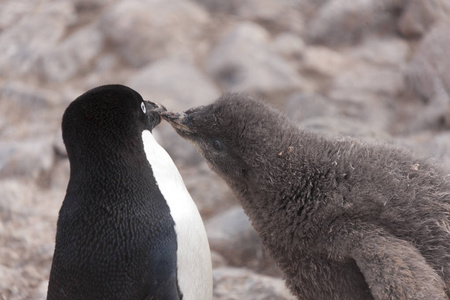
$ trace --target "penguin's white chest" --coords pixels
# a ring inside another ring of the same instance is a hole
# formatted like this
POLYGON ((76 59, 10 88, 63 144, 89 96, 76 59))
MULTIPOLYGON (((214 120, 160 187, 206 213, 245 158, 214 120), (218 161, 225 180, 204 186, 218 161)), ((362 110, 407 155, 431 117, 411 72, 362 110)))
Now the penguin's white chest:
POLYGON ((183 296, 183 300, 207 300, 212 299, 212 271, 210 250, 206 233, 200 214, 195 204, 186 188, 179 172, 169 155, 156 141, 150 131, 144 130, 142 134, 143 143, 147 158, 152 168, 153 173, 161 193, 164 197, 170 209, 171 215, 175 223, 175 229, 178 247, 177 252, 177 269, 178 284, 183 296))

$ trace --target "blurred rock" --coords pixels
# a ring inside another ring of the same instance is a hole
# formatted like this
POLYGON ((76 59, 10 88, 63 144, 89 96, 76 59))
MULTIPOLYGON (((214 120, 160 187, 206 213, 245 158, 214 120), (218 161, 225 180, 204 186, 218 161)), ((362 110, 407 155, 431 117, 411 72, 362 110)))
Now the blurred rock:
POLYGON ((116 0, 72 0, 78 10, 87 10, 92 9, 109 4, 114 2, 116 0))
POLYGON ((58 96, 52 91, 38 87, 27 84, 17 80, 12 80, 3 83, 0 87, 0 96, 3 102, 7 101, 13 103, 22 113, 28 111, 36 112, 36 110, 41 110, 48 109, 58 103, 58 96))
POLYGON ((47 292, 49 280, 44 280, 39 284, 35 290, 31 299, 29 300, 46 300, 47 298, 47 292))
POLYGON ((181 164, 180 171, 185 184, 197 206, 204 220, 205 220, 228 209, 237 203, 225 182, 209 169, 203 160, 194 166, 185 167, 181 164))
POLYGON ((361 93, 392 97, 398 96, 404 89, 404 83, 402 75, 398 70, 388 67, 377 66, 377 67, 368 64, 361 63, 348 66, 340 72, 339 76, 334 77, 331 84, 329 94, 330 96, 338 98, 345 97, 345 95, 349 95, 361 93))
POLYGON ((353 58, 376 64, 390 66, 397 68, 402 67, 410 56, 411 48, 409 44, 402 39, 396 38, 387 38, 383 39, 375 38, 369 38, 347 52, 343 52, 344 56, 348 55, 353 58))
POLYGON ((305 47, 305 43, 304 42, 299 35, 294 34, 289 32, 283 32, 275 37, 272 43, 274 48, 276 52, 285 57, 296 59, 301 58, 305 47))
POLYGON ((279 300, 292 300, 296 299, 287 289, 283 280, 267 276, 259 275, 244 269, 230 268, 218 268, 213 271, 214 287, 214 299, 219 300, 239 300, 243 299, 262 300, 276 299, 279 300))
POLYGON ((14 141, 2 143, 2 147, 0 149, 0 179, 5 178, 29 178, 38 179, 39 176, 51 169, 53 163, 54 155, 51 139, 45 138, 38 138, 18 142, 14 141))
POLYGON ((167 122, 163 122, 159 125, 153 131, 155 138, 158 142, 168 153, 177 166, 196 166, 204 162, 200 154, 194 146, 189 142, 179 136, 167 122))
POLYGON ((408 66, 405 75, 408 86, 416 95, 426 103, 432 101, 433 97, 440 93, 450 93, 450 67, 450 59, 448 55, 450 52, 450 36, 448 33, 450 29, 450 21, 444 21, 435 25, 422 40, 408 66))
POLYGON ((137 90, 144 98, 161 103, 169 110, 186 110, 192 107, 208 104, 220 96, 220 93, 214 83, 195 66, 188 62, 178 59, 167 58, 155 61, 143 68, 132 77, 127 83, 131 87, 137 90))
MULTIPOLYGON (((54 131, 59 122, 58 107, 58 94, 51 90, 17 80, 9 80, 0 85, 0 112, 5 112, 0 118, 0 139, 3 145, 0 145, 0 150, 6 146, 8 141, 18 142, 24 139, 36 140, 43 136, 46 138, 48 134, 54 131)), ((20 147, 20 142, 17 146, 20 147)))
POLYGON ((228 266, 226 261, 221 255, 214 251, 211 251, 211 255, 212 265, 213 269, 224 267, 228 266))
POLYGON ((49 173, 49 179, 48 185, 50 189, 57 190, 61 190, 65 191, 67 187, 70 177, 70 165, 68 159, 57 159, 52 168, 51 173, 50 175, 49 173))
MULTIPOLYGON (((10 236, 6 235, 0 235, 0 242, 8 238, 11 240, 10 247, 14 247, 20 245, 20 249, 33 250, 22 245, 28 241, 33 241, 33 239, 49 233, 44 231, 35 236, 24 235, 24 233, 29 233, 32 231, 39 231, 38 226, 34 227, 27 227, 26 225, 33 221, 33 217, 42 214, 55 222, 57 217, 50 214, 58 211, 61 200, 61 196, 64 192, 60 191, 50 192, 44 192, 34 181, 24 178, 2 178, 0 181, 0 189, 2 192, 2 197, 0 203, 0 220, 3 225, 6 232, 11 234, 10 236), (16 231, 8 232, 8 230, 14 229, 16 225, 16 231), (55 198, 59 199, 55 205, 55 198), (35 207, 36 204, 40 204, 39 206, 35 207)), ((13 265, 17 262, 11 261, 7 262, 2 262, 13 265)), ((11 254, 14 256, 20 256, 19 252, 11 254)), ((45 222, 48 218, 44 218, 39 222, 45 222)), ((1 252, 7 250, 0 247, 1 252)), ((30 243, 35 245, 37 243, 30 243)))
MULTIPOLYGON (((450 96, 444 89, 439 89, 432 98, 430 102, 412 103, 413 109, 409 113, 410 117, 407 122, 408 126, 404 132, 410 134, 415 132, 419 132, 423 130, 435 130, 437 131, 450 129, 450 96)), ((411 102, 407 104, 411 107, 411 102)))
POLYGON ((39 62, 39 66, 48 80, 56 82, 68 80, 78 74, 92 64, 93 59, 100 54, 104 43, 102 34, 100 32, 95 26, 86 26, 71 35, 44 55, 39 62))
POLYGON ((248 0, 242 1, 238 0, 234 0, 235 6, 237 9, 237 14, 243 18, 243 19, 255 21, 260 23, 270 30, 288 30, 300 34, 304 31, 304 24, 301 12, 297 1, 287 0, 280 0, 276 1, 268 0, 248 0))
POLYGON ((316 17, 318 10, 326 3, 331 0, 313 0, 315 1, 307 0, 294 0, 299 6, 299 10, 301 11, 303 16, 307 22, 316 17))
POLYGON ((401 8, 402 0, 389 0, 385 1, 375 0, 356 0, 352 1, 342 0, 330 0, 323 5, 319 10, 317 14, 312 20, 306 30, 308 38, 313 42, 329 45, 352 45, 357 43, 364 37, 378 33, 395 32, 396 26, 396 22, 395 15, 397 10, 401 8))
POLYGON ((447 131, 436 134, 430 131, 422 131, 422 132, 413 134, 407 137, 400 139, 401 143, 421 156, 433 158, 434 163, 438 165, 443 168, 450 174, 450 154, 448 150, 450 149, 450 132, 447 131))
POLYGON ((450 2, 447 0, 429 0, 425 1, 421 0, 407 0, 406 4, 398 23, 398 28, 403 35, 407 37, 416 37, 426 33, 429 28, 437 21, 441 19, 450 17, 450 2))
POLYGON ((290 96, 286 104, 286 114, 289 118, 300 126, 309 130, 316 131, 329 136, 346 135, 356 137, 368 137, 386 140, 390 137, 385 131, 390 122, 389 115, 384 114, 385 108, 378 103, 374 103, 370 106, 366 106, 357 101, 350 99, 333 99, 318 95, 301 93, 297 93, 290 96))
POLYGON ((305 48, 304 54, 302 58, 302 68, 307 71, 330 77, 336 76, 345 69, 346 65, 350 63, 347 58, 338 52, 326 47, 318 46, 310 46, 305 48))
POLYGON ((446 129, 450 128, 450 71, 450 59, 448 55, 450 52, 450 36, 448 32, 450 29, 450 21, 442 21, 434 26, 423 38, 406 69, 405 74, 406 88, 412 97, 411 102, 415 98, 420 100, 421 105, 417 105, 417 109, 421 109, 421 113, 411 120, 413 129, 446 129))
POLYGON ((265 274, 280 276, 281 272, 275 264, 272 258, 265 252, 261 241, 252 227, 248 217, 240 207, 235 207, 215 216, 209 220, 205 224, 210 244, 211 249, 223 256, 230 265, 249 268, 265 274))
POLYGON ((38 2, 31 2, 27 0, 4 0, 0 2, 0 31, 1 31, 12 25, 15 21, 16 22, 24 16, 28 14, 34 10, 39 4, 38 2))
POLYGON ((232 0, 226 1, 216 0, 195 0, 195 1, 203 6, 208 10, 215 13, 236 14, 236 13, 239 8, 239 4, 245 1, 241 1, 239 2, 232 0))
POLYGON ((300 87, 300 80, 298 72, 272 49, 269 43, 269 39, 268 32, 255 23, 244 22, 237 25, 232 31, 225 35, 212 52, 208 59, 207 68, 214 77, 226 91, 231 91, 261 93, 266 93, 276 91, 294 89, 300 87))
POLYGON ((67 158, 67 153, 64 142, 62 138, 62 131, 61 127, 59 127, 55 134, 54 138, 53 147, 56 155, 62 158, 67 158))
POLYGON ((44 280, 48 278, 49 270, 53 252, 57 213, 61 202, 61 193, 44 191, 30 180, 2 179, 0 181, 1 200, 0 205, 0 247, 0 298, 5 299, 32 299, 35 288, 44 280))
POLYGON ((144 1, 132 0, 115 2, 105 13, 100 16, 100 27, 108 39, 116 46, 123 57, 129 64, 135 67, 140 67, 154 60, 164 57, 170 56, 183 57, 192 59, 194 51, 190 49, 196 49, 201 41, 203 30, 209 20, 208 14, 199 6, 190 1, 177 0, 173 1, 157 0, 148 0, 144 1))
POLYGON ((24 299, 27 295, 27 290, 18 288, 21 287, 26 286, 25 278, 23 278, 18 270, 10 268, 3 266, 0 262, 0 295, 1 299, 24 299))
POLYGON ((379 129, 374 128, 362 121, 340 117, 333 118, 325 117, 319 117, 306 120, 298 125, 304 129, 316 132, 324 136, 333 138, 347 136, 362 139, 371 139, 377 141, 389 141, 393 138, 387 133, 379 129))
POLYGON ((0 32, 0 53, 2 53, 0 60, 0 76, 5 76, 32 75, 28 73, 34 69, 37 59, 42 55, 53 48, 64 35, 69 24, 74 21, 75 13, 74 15, 73 4, 68 1, 56 1, 43 5, 38 5, 33 12, 13 23, 7 29, 0 32))
POLYGON ((195 0, 212 12, 217 13, 236 15, 243 19, 254 21, 265 25, 270 30, 288 30, 292 32, 300 33, 303 31, 304 27, 302 15, 302 11, 297 0, 281 0, 277 1, 265 0, 229 0, 225 1, 219 0, 195 0))
POLYGON ((306 72, 309 76, 303 76, 313 87, 312 89, 302 89, 305 91, 333 95, 340 94, 339 98, 349 95, 361 94, 361 90, 366 94, 371 93, 385 96, 394 97, 401 93, 404 90, 403 79, 401 75, 402 68, 405 64, 410 54, 410 48, 408 44, 400 39, 388 38, 381 40, 374 38, 367 38, 361 43, 343 50, 338 51, 328 47, 320 46, 306 46, 301 59, 301 69, 302 73, 306 72), (370 89, 366 89, 369 85, 370 89))

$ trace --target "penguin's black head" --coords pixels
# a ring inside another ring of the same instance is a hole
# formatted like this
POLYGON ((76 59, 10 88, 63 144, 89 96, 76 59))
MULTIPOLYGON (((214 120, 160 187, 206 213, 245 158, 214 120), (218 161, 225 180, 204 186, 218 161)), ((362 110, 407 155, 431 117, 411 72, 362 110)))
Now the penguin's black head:
POLYGON ((142 142, 141 135, 144 130, 152 131, 161 121, 160 115, 153 110, 158 107, 150 101, 146 101, 133 89, 120 85, 106 85, 92 89, 75 99, 67 108, 63 116, 62 127, 63 138, 70 160, 75 159, 75 156, 89 156, 107 154, 111 152, 124 151, 124 149, 137 149, 142 148, 142 142))
POLYGON ((276 157, 283 145, 286 133, 282 128, 287 126, 288 121, 282 114, 263 102, 241 94, 226 94, 210 105, 190 109, 183 113, 161 112, 162 117, 169 122, 179 135, 192 142, 206 159, 212 169, 231 183, 244 182, 256 168, 263 168, 272 157, 276 157))

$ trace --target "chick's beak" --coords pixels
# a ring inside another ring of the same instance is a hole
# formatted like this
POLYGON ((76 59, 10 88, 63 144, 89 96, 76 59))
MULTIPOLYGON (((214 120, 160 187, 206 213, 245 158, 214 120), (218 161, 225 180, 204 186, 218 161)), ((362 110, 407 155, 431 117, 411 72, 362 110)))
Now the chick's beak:
POLYGON ((166 111, 161 114, 162 118, 166 120, 178 133, 192 133, 192 131, 189 127, 189 119, 187 114, 185 113, 169 112, 166 111))
POLYGON ((162 105, 157 103, 154 103, 156 107, 154 110, 156 112, 172 126, 179 134, 186 133, 192 133, 192 130, 188 127, 189 121, 188 115, 185 113, 181 113, 169 111, 162 105))

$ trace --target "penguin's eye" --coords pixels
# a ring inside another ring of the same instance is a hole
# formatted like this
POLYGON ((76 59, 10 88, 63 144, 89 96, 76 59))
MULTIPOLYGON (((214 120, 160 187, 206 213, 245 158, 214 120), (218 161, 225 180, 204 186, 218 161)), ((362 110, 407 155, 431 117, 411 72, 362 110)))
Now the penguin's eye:
POLYGON ((213 147, 218 151, 222 151, 224 150, 224 146, 222 142, 218 140, 214 140, 213 143, 213 147))
POLYGON ((141 108, 144 113, 146 113, 146 107, 144 103, 145 102, 141 102, 141 108))

